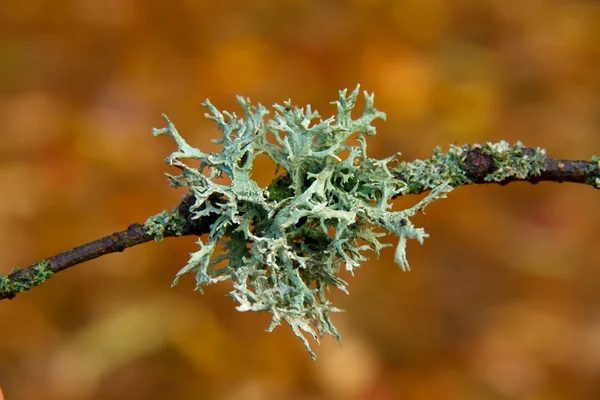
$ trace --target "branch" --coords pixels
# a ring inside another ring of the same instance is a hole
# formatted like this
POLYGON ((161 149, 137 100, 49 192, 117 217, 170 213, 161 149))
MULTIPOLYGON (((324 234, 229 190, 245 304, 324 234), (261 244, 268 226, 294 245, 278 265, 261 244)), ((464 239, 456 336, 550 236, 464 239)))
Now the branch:
POLYGON ((184 222, 182 224, 166 224, 163 231, 153 232, 144 225, 137 223, 132 224, 124 231, 117 232, 45 259, 28 267, 14 270, 6 276, 0 276, 0 300, 14 298, 17 294, 28 290, 43 283, 55 274, 71 267, 105 255, 117 252, 122 252, 128 248, 154 240, 160 241, 164 237, 170 237, 190 235, 200 235, 208 232, 215 218, 214 213, 200 220, 191 219, 190 207, 194 204, 194 198, 190 195, 186 195, 172 213, 161 213, 154 217, 166 217, 174 221, 184 222), (177 228, 183 226, 183 229, 177 228))
MULTIPOLYGON (((424 184, 427 180, 421 177, 426 176, 439 176, 443 179, 450 180, 452 186, 457 187, 472 184, 498 184, 503 186, 513 182, 527 182, 534 184, 545 181, 558 183, 569 182, 589 185, 600 190, 600 162, 595 157, 593 161, 554 159, 545 157, 539 168, 539 173, 529 173, 524 177, 520 177, 513 173, 498 174, 499 170, 507 167, 496 160, 493 155, 484 151, 478 146, 467 146, 462 146, 463 152, 459 157, 460 161, 456 161, 457 155, 450 152, 443 154, 436 154, 431 158, 425 161, 403 162, 397 169, 396 178, 407 182, 410 189, 408 194, 419 194, 433 189, 439 182, 424 184), (460 169, 451 171, 439 172, 450 164, 458 164, 460 169), (411 171, 418 164, 418 174, 411 171), (467 179, 463 182, 460 178, 467 179)), ((508 158, 508 164, 518 164, 526 170, 530 159, 541 150, 524 147, 519 155, 508 158)))
MULTIPOLYGON (((127 230, 112 234, 48 258, 28 267, 14 270, 6 276, 0 276, 0 299, 12 299, 19 293, 24 292, 46 281, 56 273, 85 262, 115 252, 121 252, 128 248, 154 240, 159 241, 166 237, 207 234, 216 219, 215 213, 194 220, 192 211, 195 200, 191 194, 187 194, 172 212, 164 212, 148 219, 155 224, 142 224, 135 223, 129 226, 127 230), (154 229, 157 225, 162 229, 154 229)), ((451 171, 452 175, 442 171, 446 165, 445 157, 456 157, 452 153, 438 154, 427 160, 401 163, 396 173, 396 178, 405 182, 410 189, 406 192, 397 193, 395 197, 407 194, 418 194, 432 189, 438 185, 434 182, 427 183, 423 176, 443 176, 450 180, 452 186, 458 187, 468 184, 486 184, 493 183, 504 185, 513 182, 529 182, 533 184, 544 181, 559 182, 569 182, 589 185, 597 189, 600 188, 600 177, 599 162, 577 161, 546 158, 538 175, 531 175, 521 178, 517 176, 507 176, 501 179, 492 179, 501 167, 491 154, 487 154, 478 147, 464 146, 459 169, 451 171), (459 176, 468 180, 461 183, 459 176), (417 165, 419 173, 413 172, 417 165)), ((524 148, 519 161, 525 161, 540 149, 524 148)), ((289 181, 284 175, 276 178, 275 185, 289 181)), ((214 197, 208 200, 213 205, 222 201, 214 197)))

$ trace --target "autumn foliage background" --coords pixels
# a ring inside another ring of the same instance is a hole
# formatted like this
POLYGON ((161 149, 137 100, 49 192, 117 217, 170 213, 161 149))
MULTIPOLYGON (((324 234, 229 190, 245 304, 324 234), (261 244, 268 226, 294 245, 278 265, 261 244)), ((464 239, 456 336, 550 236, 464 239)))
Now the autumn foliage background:
MULTIPOLYGON (((219 149, 209 141, 218 135, 198 104, 208 97, 218 108, 237 111, 236 93, 268 105, 291 98, 297 104, 313 104, 325 118, 333 113, 338 89, 357 85, 376 94, 376 107, 388 114, 388 122, 378 122, 378 135, 369 142, 369 155, 382 158, 400 150, 408 160, 428 157, 434 146, 504 140, 544 147, 553 158, 587 159, 600 152, 600 3, 593 1, 418 0, 292 1, 175 1, 107 0, 67 1, 7 0, 0 14, 0 268, 2 274, 126 227, 176 204, 182 193, 169 188, 163 172, 173 172, 161 160, 176 148, 167 137, 151 138, 150 128, 162 126, 161 113, 166 113, 190 142, 208 152, 219 149)), ((350 296, 334 293, 335 302, 346 311, 333 317, 343 337, 341 348, 332 338, 324 339, 314 363, 287 326, 265 334, 270 316, 236 312, 226 284, 207 288, 204 297, 194 291, 191 276, 171 290, 171 280, 196 246, 193 238, 170 239, 137 247, 72 268, 28 294, 0 303, 0 385, 8 399, 507 399, 600 399, 600 193, 585 186, 549 184, 461 187, 416 220, 432 235, 422 247, 411 242, 408 255, 414 271, 403 274, 393 262, 393 249, 386 249, 379 260, 372 258, 350 279, 350 296)), ((267 163, 257 165, 256 179, 268 184, 273 172, 267 163)), ((399 205, 413 205, 417 198, 403 198, 399 205)))

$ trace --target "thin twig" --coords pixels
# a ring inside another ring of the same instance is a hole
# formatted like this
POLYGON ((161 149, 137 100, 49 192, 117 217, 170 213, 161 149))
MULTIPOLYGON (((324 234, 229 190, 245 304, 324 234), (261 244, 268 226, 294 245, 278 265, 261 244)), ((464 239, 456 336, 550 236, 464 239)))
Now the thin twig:
MULTIPOLYGON (((121 252, 128 248, 154 240, 155 235, 147 231, 144 226, 138 223, 134 223, 125 230, 101 238, 45 259, 28 267, 14 270, 6 276, 0 276, 0 300, 14 298, 18 293, 27 291, 33 287, 42 283, 54 274, 79 264, 116 252, 121 252)), ((169 237, 191 235, 200 235, 208 232, 214 220, 214 214, 200 220, 191 219, 190 207, 194 204, 194 197, 186 195, 173 212, 178 214, 186 220, 186 231, 175 231, 167 228, 160 237, 169 237)))
POLYGON ((594 181, 600 175, 598 163, 579 160, 547 159, 540 175, 531 177, 525 180, 511 178, 498 182, 489 182, 484 179, 488 174, 494 171, 495 167, 493 159, 491 156, 483 154, 479 149, 472 149, 468 153, 465 159, 465 169, 475 180, 475 184, 497 183, 495 184, 505 185, 512 182, 523 181, 534 184, 545 181, 561 183, 566 182, 585 184, 595 186, 594 181))

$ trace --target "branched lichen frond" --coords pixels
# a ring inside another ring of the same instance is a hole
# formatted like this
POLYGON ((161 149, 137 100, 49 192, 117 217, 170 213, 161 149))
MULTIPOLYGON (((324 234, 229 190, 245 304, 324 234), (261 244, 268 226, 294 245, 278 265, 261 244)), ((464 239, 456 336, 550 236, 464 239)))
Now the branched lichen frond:
POLYGON ((406 183, 397 179, 389 168, 396 156, 381 160, 367 157, 366 136, 375 135, 374 119, 385 119, 385 114, 373 108, 373 95, 364 94, 365 106, 362 115, 355 119, 351 117, 359 92, 358 86, 349 96, 344 89, 335 103, 338 115, 324 120, 308 105, 306 109, 293 106, 290 101, 275 106, 274 119, 264 120, 269 112, 261 105, 252 106, 247 98, 237 97, 244 116, 217 110, 208 100, 203 104, 209 111, 206 117, 215 122, 223 135, 213 142, 222 145, 222 152, 208 154, 189 146, 166 116, 166 128, 153 130, 153 135, 170 135, 179 148, 166 159, 169 164, 182 170, 180 176, 169 176, 172 186, 186 186, 194 197, 193 218, 200 218, 212 213, 217 215, 206 241, 198 240, 199 248, 175 277, 174 284, 186 273, 195 274, 198 290, 209 284, 229 280, 234 284, 231 295, 239 304, 239 311, 267 311, 272 314, 271 331, 283 321, 288 323, 312 355, 305 333, 317 340, 325 334, 340 338, 328 314, 338 311, 327 299, 326 294, 331 286, 347 292, 347 284, 337 276, 341 266, 352 272, 365 260, 364 251, 372 250, 377 254, 386 245, 379 242, 381 228, 399 236, 395 261, 405 270, 409 269, 405 251, 406 239, 424 240, 425 232, 411 223, 410 218, 434 200, 444 197, 451 187, 441 180, 431 193, 414 207, 403 211, 390 212, 392 196, 409 191, 406 183), (267 188, 261 188, 252 178, 253 160, 261 153, 267 154, 284 172, 267 188), (231 179, 229 186, 216 181, 223 175, 231 179), (355 137, 359 144, 355 146, 347 144, 349 137, 355 137), (209 198, 225 199, 217 204, 210 203, 209 198), (190 161, 199 162, 199 167, 189 167, 190 161))

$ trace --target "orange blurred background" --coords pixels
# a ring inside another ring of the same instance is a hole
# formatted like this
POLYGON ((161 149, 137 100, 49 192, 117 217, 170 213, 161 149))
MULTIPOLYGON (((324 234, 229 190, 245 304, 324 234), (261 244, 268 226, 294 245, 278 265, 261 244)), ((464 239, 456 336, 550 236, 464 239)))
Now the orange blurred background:
MULTIPOLYGON (((376 95, 376 107, 388 114, 388 122, 377 122, 378 135, 369 141, 369 156, 383 158, 399 150, 409 160, 428 157, 434 146, 504 140, 543 147, 555 158, 587 159, 600 152, 600 4, 595 1, 415 0, 271 1, 5 0, 0 15, 0 228, 0 274, 121 229, 175 205, 183 192, 170 189, 162 172, 176 173, 161 161, 176 148, 168 137, 152 138, 150 128, 162 126, 161 113, 166 113, 189 142, 208 152, 219 149, 209 141, 218 135, 198 104, 208 97, 218 108, 237 111, 236 93, 268 105, 291 98, 297 105, 312 104, 325 118, 333 113, 337 90, 358 84, 376 95)), ((342 337, 341 347, 330 337, 314 348, 319 358, 314 363, 287 326, 266 334, 270 315, 236 312, 226 284, 208 287, 204 296, 193 291, 193 276, 170 289, 171 280, 197 246, 194 238, 170 239, 140 246, 72 268, 27 294, 0 303, 0 385, 7 399, 545 399, 600 399, 600 193, 582 185, 544 183, 461 188, 414 220, 431 234, 423 246, 410 242, 408 255, 413 271, 403 274, 393 262, 393 248, 366 263, 350 281, 350 296, 332 292, 335 304, 346 311, 333 317, 342 337)), ((268 182, 274 171, 258 165, 256 179, 268 182)), ((403 198, 398 205, 413 205, 418 198, 403 198)))

